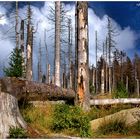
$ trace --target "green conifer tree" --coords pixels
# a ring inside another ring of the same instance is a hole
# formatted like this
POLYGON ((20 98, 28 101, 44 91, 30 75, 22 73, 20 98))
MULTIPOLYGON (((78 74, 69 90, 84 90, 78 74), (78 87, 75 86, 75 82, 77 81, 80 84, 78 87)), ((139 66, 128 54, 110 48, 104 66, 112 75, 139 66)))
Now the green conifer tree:
POLYGON ((23 64, 23 60, 21 52, 21 49, 15 48, 14 49, 11 54, 9 63, 9 67, 5 68, 4 67, 4 72, 6 76, 11 77, 23 77, 24 72, 25 72, 23 64))

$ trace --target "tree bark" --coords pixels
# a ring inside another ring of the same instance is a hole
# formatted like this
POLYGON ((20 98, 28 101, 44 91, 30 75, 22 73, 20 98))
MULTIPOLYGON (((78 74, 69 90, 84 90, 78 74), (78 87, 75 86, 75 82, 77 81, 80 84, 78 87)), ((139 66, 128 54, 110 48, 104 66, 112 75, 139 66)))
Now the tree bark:
POLYGON ((102 68, 101 73, 101 93, 104 93, 105 89, 104 78, 105 77, 104 72, 104 68, 102 68))
POLYGON ((21 127, 25 129, 27 128, 26 124, 21 115, 18 107, 18 102, 15 96, 12 95, 8 93, 2 92, 0 88, 0 137, 1 139, 6 138, 9 136, 9 131, 10 127, 21 127))
POLYGON ((16 37, 16 48, 19 48, 19 39, 18 26, 18 1, 16 1, 16 12, 15 17, 16 23, 15 27, 16 37))
POLYGON ((50 84, 50 64, 48 64, 47 69, 47 83, 50 84))
POLYGON ((33 27, 31 27, 31 10, 30 5, 29 3, 28 10, 28 17, 27 32, 27 43, 26 52, 27 56, 25 57, 27 57, 26 66, 26 79, 31 81, 32 79, 33 72, 32 71, 32 53, 33 39, 33 27))
POLYGON ((23 61, 22 65, 24 69, 22 77, 26 78, 25 77, 25 59, 24 46, 24 20, 21 20, 20 33, 20 47, 23 60, 23 61))
POLYGON ((140 80, 136 79, 137 91, 137 95, 139 98, 139 81, 140 80))
POLYGON ((39 53, 38 66, 38 82, 40 82, 41 84, 42 80, 42 71, 41 58, 42 55, 41 50, 41 43, 40 41, 39 53))
POLYGON ((61 24, 60 19, 60 1, 56 1, 55 4, 55 64, 54 79, 55 85, 59 86, 59 88, 61 84, 60 83, 60 22, 61 24))
POLYGON ((30 101, 34 101, 55 100, 61 100, 59 99, 65 100, 69 100, 73 101, 75 97, 75 92, 73 90, 69 89, 67 89, 61 88, 55 85, 51 84, 40 83, 31 81, 28 81, 23 79, 12 77, 5 77, 7 78, 0 79, 0 80, 2 87, 2 92, 5 92, 10 94, 15 97, 19 100, 22 98, 25 98, 30 101))
POLYGON ((77 18, 76 22, 77 26, 77 52, 78 60, 77 58, 78 69, 78 76, 77 91, 79 105, 83 108, 84 112, 85 111, 89 110, 90 106, 89 102, 90 98, 89 89, 89 79, 88 56, 88 6, 87 2, 82 2, 78 1, 76 6, 77 12, 77 18))

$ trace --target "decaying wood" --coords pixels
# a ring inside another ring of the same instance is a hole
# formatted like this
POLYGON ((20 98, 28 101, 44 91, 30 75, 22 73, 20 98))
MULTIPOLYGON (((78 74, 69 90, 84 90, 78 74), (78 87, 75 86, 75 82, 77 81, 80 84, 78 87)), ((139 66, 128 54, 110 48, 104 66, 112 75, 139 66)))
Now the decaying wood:
POLYGON ((60 83, 60 17, 61 19, 60 14, 60 1, 56 1, 55 4, 55 65, 54 69, 55 67, 54 74, 54 79, 55 85, 59 86, 59 88, 61 84, 60 83))
POLYGON ((77 49, 77 58, 78 56, 77 62, 77 66, 78 74, 77 72, 78 77, 77 84, 77 90, 78 100, 80 105, 85 111, 89 109, 90 106, 89 101, 90 98, 89 93, 89 77, 88 60, 88 6, 87 2, 82 2, 78 1, 76 6, 77 14, 76 24, 77 30, 77 49))
MULTIPOLYGON (((3 93, 0 89, 0 138, 7 138, 9 135, 9 128, 12 127, 21 127, 25 129, 26 128, 26 124, 21 115, 18 107, 18 102, 15 96, 12 95, 4 92, 3 93)), ((3 90, 3 85, 2 88, 3 90)))
MULTIPOLYGON (((25 68, 25 58, 24 47, 24 20, 21 20, 20 31, 20 47, 23 60, 22 64, 23 68, 25 68)), ((25 69, 24 69, 23 73, 22 77, 25 77, 25 69)))
POLYGON ((31 12, 30 3, 28 6, 28 17, 27 32, 27 37, 26 52, 26 60, 27 58, 26 63, 26 79, 28 80, 32 80, 32 74, 33 76, 32 67, 32 58, 33 44, 33 25, 31 28, 31 12))
POLYGON ((69 100, 73 101, 75 97, 75 92, 73 90, 69 89, 64 89, 59 87, 52 84, 39 83, 37 82, 29 81, 13 77, 8 77, 6 78, 0 79, 0 80, 2 87, 2 92, 5 92, 10 94, 17 98, 18 100, 22 98, 25 98, 31 101, 35 101, 52 100, 69 100))
POLYGON ((140 104, 140 99, 138 98, 123 98, 119 99, 96 99, 90 100, 90 104, 91 106, 94 105, 104 105, 119 104, 129 104, 127 103, 134 104, 140 104))
POLYGON ((15 15, 15 19, 16 23, 15 27, 16 39, 16 48, 19 48, 19 39, 18 26, 18 1, 16 1, 16 9, 15 13, 16 11, 15 15))

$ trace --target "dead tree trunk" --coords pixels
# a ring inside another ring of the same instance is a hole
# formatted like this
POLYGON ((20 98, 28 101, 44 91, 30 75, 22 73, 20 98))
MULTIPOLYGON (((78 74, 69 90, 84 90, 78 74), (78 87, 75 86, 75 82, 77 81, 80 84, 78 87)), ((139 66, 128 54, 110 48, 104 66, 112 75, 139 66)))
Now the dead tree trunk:
POLYGON ((105 90, 104 89, 105 85, 104 87, 105 84, 104 83, 104 74, 105 76, 104 72, 104 68, 102 68, 101 73, 101 93, 104 93, 105 90))
POLYGON ((90 101, 89 88, 89 77, 88 60, 88 6, 87 2, 82 2, 78 1, 76 6, 77 12, 77 18, 76 22, 78 30, 77 28, 77 52, 78 60, 77 58, 78 70, 78 77, 77 90, 78 100, 80 105, 83 109, 84 111, 89 110, 90 106, 89 99, 90 101))
POLYGON ((60 86, 60 22, 61 24, 60 19, 60 1, 56 1, 55 4, 55 64, 54 79, 55 85, 60 86))
POLYGON ((126 76, 126 89, 128 93, 128 76, 126 76))
POLYGON ((22 77, 25 77, 25 59, 24 46, 24 20, 21 20, 20 34, 20 47, 23 60, 22 67, 23 65, 24 69, 22 77))
POLYGON ((42 54, 41 56, 41 43, 40 41, 39 53, 38 66, 38 81, 41 82, 42 82, 42 71, 41 58, 42 54))
POLYGON ((105 93, 105 58, 104 55, 105 57, 104 53, 104 49, 105 47, 103 42, 103 64, 101 72, 101 93, 105 93))
POLYGON ((97 53, 98 48, 97 39, 97 30, 95 33, 95 38, 96 48, 95 52, 96 50, 96 86, 95 91, 97 95, 98 92, 98 74, 97 61, 98 54, 97 53))
POLYGON ((32 73, 33 75, 32 70, 32 52, 33 38, 33 27, 31 27, 31 10, 30 5, 29 3, 28 10, 28 17, 27 32, 27 43, 26 52, 27 56, 25 57, 27 57, 26 66, 26 79, 31 80, 32 80, 32 73))
POLYGON ((95 74, 96 76, 95 72, 96 74, 95 69, 93 65, 92 70, 92 74, 93 72, 92 77, 92 84, 94 88, 95 86, 95 74))
POLYGON ((50 84, 50 64, 48 64, 47 69, 47 83, 50 84))
POLYGON ((136 79, 137 91, 137 95, 139 98, 139 81, 140 80, 136 79))
POLYGON ((18 26, 18 1, 16 1, 16 12, 15 17, 16 23, 15 27, 16 37, 16 48, 19 48, 19 39, 18 26))
POLYGON ((69 17, 68 22, 68 54, 69 68, 69 81, 68 85, 70 85, 67 87, 72 88, 72 78, 71 65, 71 59, 72 49, 71 51, 72 47, 72 40, 71 31, 72 29, 71 24, 71 20, 69 17))
POLYGON ((21 115, 18 107, 18 102, 16 98, 16 97, 13 96, 8 93, 2 92, 1 89, 1 83, 0 86, 0 100, 1 98, 0 103, 0 139, 7 138, 9 135, 9 131, 10 127, 21 127, 25 129, 26 129, 26 124, 21 115))
POLYGON ((105 79, 106 83, 106 94, 108 91, 108 61, 107 63, 108 58, 107 60, 108 56, 107 53, 108 55, 107 46, 107 37, 106 39, 106 48, 105 46, 106 50, 106 62, 105 60, 106 64, 105 62, 106 66, 105 64, 106 70, 106 81, 105 79))

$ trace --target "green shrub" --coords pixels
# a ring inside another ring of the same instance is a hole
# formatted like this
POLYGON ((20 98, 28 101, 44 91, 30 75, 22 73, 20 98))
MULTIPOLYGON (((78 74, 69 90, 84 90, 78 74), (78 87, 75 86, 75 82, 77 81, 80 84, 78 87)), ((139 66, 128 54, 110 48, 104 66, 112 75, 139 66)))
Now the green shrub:
POLYGON ((140 131, 140 121, 138 121, 135 126, 136 128, 136 130, 140 131))
POLYGON ((77 106, 61 105, 56 105, 54 112, 52 125, 52 129, 56 131, 58 131, 66 129, 74 129, 78 132, 81 137, 89 137, 90 135, 90 125, 88 116, 77 106))
POLYGON ((116 90, 114 90, 113 95, 114 98, 128 98, 128 93, 125 86, 121 81, 118 85, 116 90))
POLYGON ((22 128, 14 127, 10 127, 9 132, 9 137, 12 138, 27 138, 27 136, 25 130, 22 128))
POLYGON ((91 80, 89 83, 89 88, 90 94, 94 95, 95 93, 95 87, 93 86, 91 80))
POLYGON ((103 135, 109 134, 118 133, 122 134, 126 134, 128 132, 128 128, 126 126, 125 121, 121 120, 109 120, 111 121, 106 121, 102 124, 101 125, 100 127, 99 125, 98 132, 98 133, 105 134, 103 135))
POLYGON ((140 131, 140 121, 137 122, 137 123, 130 127, 132 129, 130 130, 136 131, 140 131))

